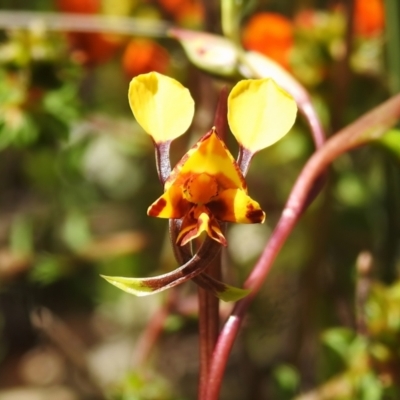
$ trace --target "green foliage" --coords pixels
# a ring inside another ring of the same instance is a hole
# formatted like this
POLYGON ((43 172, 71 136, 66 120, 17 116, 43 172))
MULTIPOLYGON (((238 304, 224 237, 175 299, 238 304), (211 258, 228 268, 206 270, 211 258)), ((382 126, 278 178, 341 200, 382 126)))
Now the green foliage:
POLYGON ((123 381, 120 386, 114 390, 114 394, 110 397, 114 400, 180 400, 171 393, 171 389, 166 381, 161 377, 149 372, 131 372, 123 381))
POLYGON ((276 367, 273 372, 274 379, 278 387, 280 393, 278 394, 279 398, 289 398, 293 397, 298 390, 300 382, 300 377, 297 369, 290 365, 283 364, 276 367))

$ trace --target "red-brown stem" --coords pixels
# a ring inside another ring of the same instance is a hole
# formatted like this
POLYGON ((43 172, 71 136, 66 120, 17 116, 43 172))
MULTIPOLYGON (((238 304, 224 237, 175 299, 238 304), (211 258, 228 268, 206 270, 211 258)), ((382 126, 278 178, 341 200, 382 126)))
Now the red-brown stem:
MULTIPOLYGON (((199 342, 200 364, 199 379, 198 396, 199 400, 207 400, 207 382, 209 378, 209 370, 213 353, 219 332, 219 299, 211 292, 199 287, 198 289, 199 311, 199 342)), ((227 103, 228 91, 225 86, 220 93, 214 120, 214 125, 220 138, 225 141, 228 129, 227 118, 227 103)), ((206 271, 210 276, 219 280, 221 279, 221 256, 222 252, 219 252, 218 256, 213 259, 206 271)))
POLYGON ((332 85, 332 91, 333 95, 332 100, 332 130, 335 131, 343 127, 343 114, 348 100, 349 86, 351 79, 350 58, 352 49, 354 20, 355 4, 355 0, 346 0, 341 2, 346 14, 346 28, 344 44, 344 52, 343 56, 334 66, 332 85))
MULTIPOLYGON (((199 343, 200 363, 198 396, 199 400, 206 400, 207 382, 209 378, 209 370, 215 345, 216 344, 219 332, 219 299, 207 290, 206 290, 198 286, 199 318, 199 343)), ((221 257, 220 255, 213 260, 213 261, 205 271, 211 276, 217 279, 221 279, 221 257)))
POLYGON ((248 296, 237 303, 222 330, 216 345, 210 369, 206 396, 207 400, 218 400, 220 389, 229 354, 244 317, 250 305, 260 289, 271 269, 273 263, 285 241, 291 232, 303 211, 309 195, 315 181, 333 160, 340 155, 365 143, 379 137, 400 118, 400 93, 385 102, 340 131, 326 142, 309 160, 303 169, 293 188, 277 225, 267 245, 247 280, 244 286, 252 290, 248 296))
POLYGON ((154 141, 156 167, 160 182, 164 186, 165 182, 169 176, 171 172, 171 166, 169 156, 171 141, 162 142, 158 143, 154 141))
POLYGON ((219 137, 224 141, 226 140, 228 128, 227 115, 227 105, 228 89, 225 85, 221 90, 217 105, 217 108, 215 113, 214 124, 219 137))

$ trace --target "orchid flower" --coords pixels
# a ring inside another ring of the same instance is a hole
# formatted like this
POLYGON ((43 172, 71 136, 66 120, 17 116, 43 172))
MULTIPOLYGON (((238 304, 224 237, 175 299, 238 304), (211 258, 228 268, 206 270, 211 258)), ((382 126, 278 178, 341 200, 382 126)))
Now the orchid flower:
POLYGON ((191 279, 201 286, 205 287, 223 300, 236 300, 247 294, 246 290, 232 287, 207 276, 204 272, 210 261, 220 249, 228 244, 224 234, 224 222, 249 223, 263 223, 266 215, 258 203, 249 196, 244 176, 255 153, 279 140, 290 130, 296 118, 297 108, 295 101, 271 79, 243 80, 236 84, 228 98, 228 124, 239 145, 239 155, 237 163, 213 127, 188 151, 171 171, 169 156, 169 149, 172 141, 187 131, 194 115, 194 102, 188 90, 175 80, 155 72, 132 78, 129 90, 129 103, 137 121, 152 138, 155 146, 158 175, 164 187, 164 192, 148 209, 148 216, 164 218, 174 221, 171 237, 178 262, 183 262, 182 266, 169 273, 151 278, 103 277, 109 282, 126 291, 139 296, 159 292, 191 279), (207 235, 197 253, 189 258, 185 246, 203 233, 207 235))

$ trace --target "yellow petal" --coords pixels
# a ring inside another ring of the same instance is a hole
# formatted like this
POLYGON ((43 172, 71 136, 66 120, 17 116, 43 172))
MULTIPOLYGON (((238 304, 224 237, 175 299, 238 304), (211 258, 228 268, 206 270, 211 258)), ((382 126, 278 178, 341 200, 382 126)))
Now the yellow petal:
POLYGON ((174 168, 165 184, 166 191, 172 185, 179 185, 183 188, 188 181, 193 175, 207 174, 215 179, 218 185, 221 189, 236 188, 247 190, 247 186, 236 162, 223 142, 218 136, 213 128, 212 130, 202 137, 192 149, 187 152, 178 164, 174 168))
POLYGON ((188 90, 177 81, 171 78, 155 72, 139 75, 133 78, 130 84, 128 97, 130 106, 137 121, 148 134, 151 135, 156 143, 160 143, 170 141, 183 134, 189 127, 193 118, 194 112, 194 102, 188 90))
POLYGON ((259 204, 250 197, 243 191, 238 189, 229 189, 220 193, 217 199, 207 204, 207 206, 215 217, 219 220, 228 222, 247 223, 262 223, 265 219, 265 214, 262 210, 259 204))
POLYGON ((182 190, 180 187, 173 185, 161 196, 152 204, 148 207, 147 213, 149 216, 163 218, 178 219, 183 218, 185 214, 189 211, 190 207, 190 203, 182 197, 182 190))
POLYGON ((291 128, 295 122, 297 111, 297 106, 293 98, 276 84, 271 78, 266 79, 246 80, 239 81, 232 90, 228 98, 228 122, 232 132, 241 146, 253 153, 271 145, 281 139, 291 128))

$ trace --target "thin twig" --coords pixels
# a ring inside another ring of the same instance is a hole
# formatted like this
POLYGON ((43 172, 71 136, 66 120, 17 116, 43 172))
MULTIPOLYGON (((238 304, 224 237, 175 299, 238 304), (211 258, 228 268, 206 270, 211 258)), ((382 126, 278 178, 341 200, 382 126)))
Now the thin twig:
POLYGON ((343 55, 334 66, 333 85, 332 90, 333 94, 332 105, 332 129, 334 132, 343 127, 343 115, 349 96, 349 88, 352 72, 350 66, 350 59, 352 48, 354 34, 354 30, 353 28, 354 24, 355 0, 346 0, 341 2, 345 10, 346 20, 346 28, 344 42, 344 51, 343 55))
POLYGON ((106 33, 131 35, 151 37, 167 37, 166 31, 173 26, 168 22, 149 19, 113 16, 75 14, 71 13, 37 12, 29 11, 0 11, 0 28, 7 29, 24 29, 37 27, 42 25, 50 30, 57 31, 101 32, 106 33))
POLYGON ((366 320, 365 306, 369 296, 371 287, 372 280, 373 258, 371 253, 366 251, 362 251, 359 255, 356 262, 357 273, 357 277, 355 294, 356 318, 357 332, 362 335, 367 336, 368 330, 366 320))

